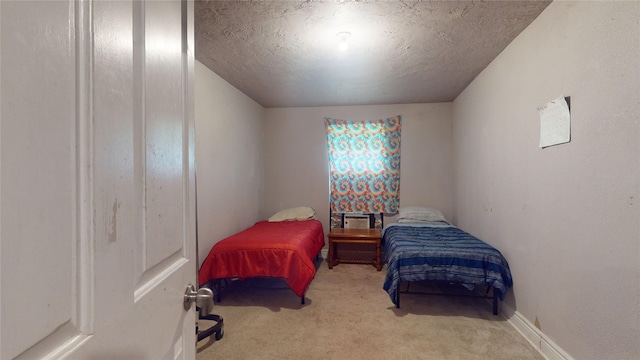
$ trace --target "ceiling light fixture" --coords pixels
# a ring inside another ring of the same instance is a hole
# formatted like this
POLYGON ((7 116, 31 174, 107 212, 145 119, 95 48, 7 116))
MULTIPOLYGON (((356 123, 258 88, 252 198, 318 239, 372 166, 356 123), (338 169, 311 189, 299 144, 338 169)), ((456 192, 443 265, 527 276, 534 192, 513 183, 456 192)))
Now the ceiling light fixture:
POLYGON ((350 32, 340 32, 336 35, 340 41, 338 46, 339 50, 343 52, 347 50, 348 48, 348 44, 347 40, 348 40, 351 34, 350 32))

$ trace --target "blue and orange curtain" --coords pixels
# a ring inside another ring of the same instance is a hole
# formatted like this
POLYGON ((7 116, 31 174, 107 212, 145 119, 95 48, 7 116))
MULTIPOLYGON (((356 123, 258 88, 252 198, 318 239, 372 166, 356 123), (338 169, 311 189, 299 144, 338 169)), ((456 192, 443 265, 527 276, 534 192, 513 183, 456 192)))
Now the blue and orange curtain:
POLYGON ((328 146, 330 198, 330 211, 336 213, 375 213, 396 214, 399 204, 400 164, 401 114, 393 117, 377 120, 353 121, 325 118, 328 146))

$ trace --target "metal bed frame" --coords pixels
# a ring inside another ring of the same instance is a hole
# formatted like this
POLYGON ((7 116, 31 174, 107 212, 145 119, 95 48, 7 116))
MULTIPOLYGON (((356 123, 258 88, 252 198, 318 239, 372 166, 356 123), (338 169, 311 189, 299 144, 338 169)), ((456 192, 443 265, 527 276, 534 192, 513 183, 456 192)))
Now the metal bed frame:
MULTIPOLYGON (((464 294, 442 293, 438 293, 418 291, 410 291, 410 282, 405 282, 407 285, 406 290, 400 290, 402 282, 401 281, 395 291, 394 295, 396 306, 396 308, 400 308, 400 293, 406 294, 423 295, 449 296, 462 297, 475 298, 492 299, 492 309, 493 315, 498 315, 498 298, 497 293, 492 286, 487 286, 485 292, 481 295, 464 294), (492 292, 491 297, 488 293, 492 292)), ((431 281, 436 283, 439 281, 431 281)))
MULTIPOLYGON (((221 302, 222 298, 221 294, 223 288, 222 284, 224 281, 224 287, 228 287, 231 286, 229 281, 235 280, 233 279, 218 279, 213 281, 213 286, 215 290, 216 296, 216 302, 221 302)), ((305 292, 301 297, 300 295, 301 302, 300 302, 303 306, 305 303, 305 298, 306 290, 305 292)), ((270 277, 261 277, 263 278, 272 278, 270 277)), ((256 278, 256 277, 252 278, 252 279, 256 278)))

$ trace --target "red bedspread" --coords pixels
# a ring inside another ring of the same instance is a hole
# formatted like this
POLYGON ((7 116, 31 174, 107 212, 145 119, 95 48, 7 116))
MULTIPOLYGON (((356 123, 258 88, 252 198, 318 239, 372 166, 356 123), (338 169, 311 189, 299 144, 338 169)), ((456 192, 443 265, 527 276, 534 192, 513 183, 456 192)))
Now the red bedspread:
POLYGON ((287 284, 298 296, 302 296, 315 275, 316 271, 313 260, 324 245, 324 234, 321 222, 314 220, 271 222, 261 221, 247 229, 222 240, 215 244, 205 260, 199 272, 199 282, 201 286, 211 280, 228 278, 275 277, 285 279, 287 284))

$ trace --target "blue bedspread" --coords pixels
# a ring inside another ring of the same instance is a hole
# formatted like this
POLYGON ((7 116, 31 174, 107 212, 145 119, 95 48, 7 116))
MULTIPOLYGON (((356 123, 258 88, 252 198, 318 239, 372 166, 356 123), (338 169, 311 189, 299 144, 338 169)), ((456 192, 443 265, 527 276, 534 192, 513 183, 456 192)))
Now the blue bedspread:
POLYGON ((388 225, 384 230, 382 239, 387 265, 387 273, 383 288, 387 291, 395 304, 394 294, 401 281, 405 282, 426 280, 435 281, 443 281, 467 284, 493 286, 500 300, 504 300, 504 295, 507 289, 512 286, 512 279, 507 261, 498 250, 473 236, 455 227, 447 225, 422 225, 402 223, 388 225))

